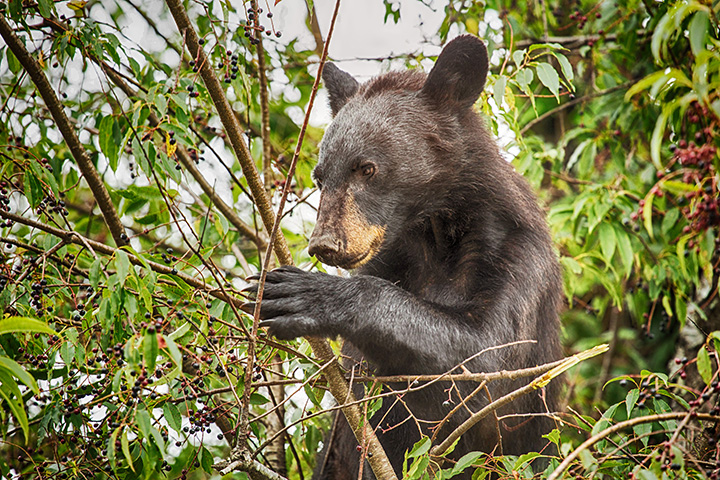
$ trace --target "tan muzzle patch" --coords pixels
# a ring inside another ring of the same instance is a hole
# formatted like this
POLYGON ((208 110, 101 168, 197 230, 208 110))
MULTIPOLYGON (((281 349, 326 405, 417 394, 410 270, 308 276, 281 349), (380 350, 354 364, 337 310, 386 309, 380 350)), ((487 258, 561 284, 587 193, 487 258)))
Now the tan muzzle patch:
POLYGON ((310 253, 314 255, 324 263, 350 269, 357 268, 371 259, 379 250, 383 242, 386 231, 386 227, 370 223, 355 202, 353 195, 348 192, 333 191, 324 193, 321 197, 318 220, 310 242, 310 253))
POLYGON ((351 263, 348 265, 340 265, 346 268, 357 268, 371 259, 379 250, 382 244, 386 231, 386 226, 382 226, 370 224, 357 206, 352 195, 348 194, 343 205, 343 211, 341 227, 345 233, 346 247, 346 253, 351 263))

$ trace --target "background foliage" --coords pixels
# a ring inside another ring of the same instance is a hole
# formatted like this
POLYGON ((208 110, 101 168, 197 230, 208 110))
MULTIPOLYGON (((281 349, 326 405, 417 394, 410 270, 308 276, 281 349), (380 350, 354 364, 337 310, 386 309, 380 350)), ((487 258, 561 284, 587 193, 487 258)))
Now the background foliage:
MULTIPOLYGON (((243 278, 259 271, 269 236, 206 87, 165 5, 155 4, 15 0, 0 4, 0 13, 40 67, 109 195, 109 204, 125 227, 121 238, 108 227, 100 199, 27 70, 5 43, 0 44, 0 302, 5 316, 0 320, 0 477, 11 478, 208 478, 239 436, 259 461, 291 479, 309 476, 329 416, 315 415, 328 407, 320 366, 304 340, 280 344, 253 331, 253 318, 240 312, 227 296, 242 298, 243 278), (123 26, 141 17, 163 42, 162 47, 124 36, 123 26)), ((435 45, 466 31, 486 39, 493 57, 492 74, 477 108, 487 114, 489 126, 507 139, 514 165, 532 182, 544 204, 565 272, 564 343, 569 354, 606 342, 611 351, 574 369, 568 376, 567 404, 548 440, 559 447, 544 477, 568 457, 571 475, 584 478, 594 472, 614 478, 717 478, 720 453, 713 415, 717 414, 720 250, 719 156, 720 72, 718 4, 710 1, 474 1, 431 2, 445 14, 435 45)), ((317 63, 323 42, 307 51, 274 27, 273 4, 212 1, 188 3, 190 17, 244 132, 244 139, 275 205, 288 180, 290 194, 282 225, 295 264, 319 269, 305 250, 314 215, 310 174, 322 130, 309 126, 292 179, 286 178, 314 80, 308 67, 317 63)), ((534 454, 518 459, 474 455, 446 469, 446 477, 474 464, 480 479, 491 469, 508 476, 531 477, 534 454)), ((408 477, 420 478, 429 459, 426 440, 409 453, 408 477)), ((415 68, 424 58, 419 50, 384 60, 389 66, 415 68)), ((385 22, 397 22, 403 13, 402 3, 385 0, 385 22)), ((307 28, 318 38, 318 23, 307 20, 307 28)))

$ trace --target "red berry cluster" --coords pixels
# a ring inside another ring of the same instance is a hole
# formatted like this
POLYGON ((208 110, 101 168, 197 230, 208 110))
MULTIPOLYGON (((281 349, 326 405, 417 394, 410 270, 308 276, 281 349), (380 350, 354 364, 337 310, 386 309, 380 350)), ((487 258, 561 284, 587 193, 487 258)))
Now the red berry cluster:
POLYGON ((674 152, 677 163, 684 167, 682 179, 684 183, 700 187, 695 190, 686 194, 685 199, 690 202, 682 211, 689 223, 684 229, 685 233, 695 232, 700 233, 714 227, 720 226, 720 201, 718 197, 718 188, 713 161, 717 153, 717 148, 709 143, 699 146, 692 142, 688 144, 683 140, 679 142, 674 152))
MULTIPOLYGON (((253 7, 247 13, 247 23, 240 23, 244 30, 244 36, 247 37, 252 45, 256 45, 261 41, 257 38, 264 33, 269 36, 273 33, 274 27, 272 20, 273 14, 270 12, 266 13, 266 17, 271 23, 270 27, 264 27, 260 22, 260 17, 263 12, 263 8, 255 8, 256 6, 253 2, 253 7)), ((283 34, 279 31, 275 31, 275 36, 279 38, 283 34)))

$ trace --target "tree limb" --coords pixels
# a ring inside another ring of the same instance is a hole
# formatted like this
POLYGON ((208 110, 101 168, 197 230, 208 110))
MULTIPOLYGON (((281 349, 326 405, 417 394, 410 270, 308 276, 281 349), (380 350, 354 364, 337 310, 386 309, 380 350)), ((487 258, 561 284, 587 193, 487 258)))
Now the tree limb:
MULTIPOLYGON (((212 186, 207 181, 192 160, 184 146, 180 145, 176 152, 178 158, 187 172, 195 179, 203 191, 208 197, 212 203, 241 234, 249 239, 260 248, 265 248, 267 242, 251 227, 241 220, 233 208, 223 201, 212 186)), ((109 79, 123 91, 130 99, 138 96, 137 92, 132 89, 117 72, 104 62, 96 60, 109 79)), ((160 120, 154 112, 149 112, 148 121, 152 127, 158 127, 160 124, 160 120)))
POLYGON ((621 430, 641 424, 651 422, 660 422, 669 420, 682 419, 692 416, 696 419, 714 422, 718 422, 719 417, 708 414, 693 412, 671 412, 632 418, 632 419, 620 422, 592 436, 584 442, 565 458, 562 462, 552 473, 547 480, 557 480, 569 466, 571 462, 579 456, 581 452, 587 449, 594 444, 606 437, 621 430))
POLYGON ((4 38, 5 42, 31 78, 43 99, 95 198, 115 242, 119 246, 125 245, 127 241, 123 226, 103 181, 92 162, 87 152, 78 138, 67 117, 60 102, 37 61, 30 54, 7 22, 4 15, 0 13, 0 35, 4 38))
MULTIPOLYGON (((199 72, 220 118, 227 136, 244 174, 265 228, 270 231, 275 219, 271 203, 265 192, 253 160, 243 137, 243 131, 225 95, 224 89, 216 75, 211 62, 200 45, 198 36, 194 29, 180 0, 165 0, 168 6, 179 31, 185 38, 185 43, 199 67, 199 72)), ((272 248, 281 264, 292 264, 292 258, 284 236, 278 236, 272 248)))
MULTIPOLYGON (((269 231, 276 230, 275 216, 247 147, 243 139, 239 124, 225 96, 224 91, 207 57, 201 47, 196 33, 180 0, 166 0, 179 31, 184 35, 191 54, 200 67, 200 72, 206 87, 217 110, 245 176, 264 225, 269 231)), ((343 406, 342 410, 358 440, 367 439, 371 455, 368 459, 377 478, 396 479, 395 474, 379 441, 358 407, 343 406)), ((355 400, 334 354, 326 340, 315 338, 306 338, 316 356, 324 361, 332 361, 332 365, 327 369, 326 376, 330 390, 334 397, 341 405, 355 400)), ((292 264, 292 258, 283 235, 278 235, 275 241, 271 234, 271 243, 280 263, 285 265, 292 264)), ((291 184, 287 181, 286 188, 291 184)))

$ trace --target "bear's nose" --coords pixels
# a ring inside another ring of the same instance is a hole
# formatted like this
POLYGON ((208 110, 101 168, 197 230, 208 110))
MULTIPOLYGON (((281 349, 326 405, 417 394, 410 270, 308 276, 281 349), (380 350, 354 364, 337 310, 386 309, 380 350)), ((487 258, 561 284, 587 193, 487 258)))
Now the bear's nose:
POLYGON ((312 236, 309 242, 309 246, 308 251, 311 256, 315 256, 321 260, 331 258, 336 255, 341 251, 342 245, 341 241, 331 235, 325 234, 318 236, 312 236))

